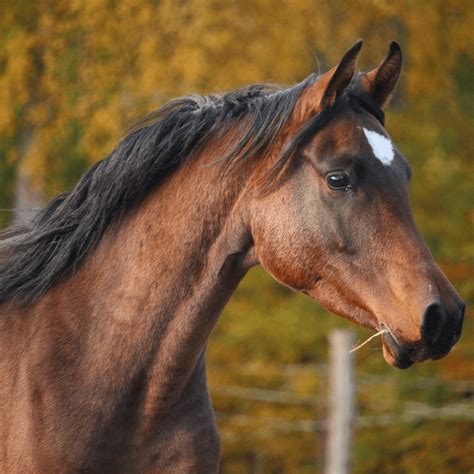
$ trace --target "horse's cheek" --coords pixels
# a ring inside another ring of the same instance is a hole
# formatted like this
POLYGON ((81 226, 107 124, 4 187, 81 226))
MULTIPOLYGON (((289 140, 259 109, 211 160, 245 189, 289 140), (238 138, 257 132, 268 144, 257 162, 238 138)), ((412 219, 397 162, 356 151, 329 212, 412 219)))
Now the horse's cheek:
POLYGON ((292 240, 264 240, 265 243, 257 247, 258 258, 261 265, 278 281, 294 290, 301 291, 311 288, 318 278, 317 271, 317 253, 315 247, 309 245, 304 239, 293 236, 292 240))

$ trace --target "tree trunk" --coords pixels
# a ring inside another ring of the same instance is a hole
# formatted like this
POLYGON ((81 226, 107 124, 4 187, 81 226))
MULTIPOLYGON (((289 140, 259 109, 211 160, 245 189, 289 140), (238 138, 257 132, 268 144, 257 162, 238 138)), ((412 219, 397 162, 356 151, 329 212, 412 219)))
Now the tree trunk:
POLYGON ((34 145, 34 130, 31 128, 22 134, 20 141, 20 146, 15 188, 14 215, 14 223, 26 223, 32 220, 40 208, 42 201, 42 197, 37 183, 35 182, 28 157, 29 157, 31 149, 34 145))

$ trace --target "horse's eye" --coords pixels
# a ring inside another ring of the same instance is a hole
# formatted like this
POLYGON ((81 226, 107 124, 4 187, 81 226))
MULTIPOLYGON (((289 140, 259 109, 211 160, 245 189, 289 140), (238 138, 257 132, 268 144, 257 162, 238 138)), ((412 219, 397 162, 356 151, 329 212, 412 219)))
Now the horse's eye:
POLYGON ((328 184, 330 188, 340 190, 350 188, 350 179, 348 175, 344 173, 335 173, 329 174, 326 178, 327 184, 328 184))

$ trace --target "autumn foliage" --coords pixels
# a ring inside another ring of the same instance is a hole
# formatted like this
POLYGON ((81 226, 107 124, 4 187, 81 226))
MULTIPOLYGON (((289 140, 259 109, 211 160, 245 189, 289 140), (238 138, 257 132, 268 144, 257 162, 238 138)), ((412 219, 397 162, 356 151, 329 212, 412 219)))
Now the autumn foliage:
MULTIPOLYGON (((411 196, 416 219, 437 260, 469 304, 474 300, 473 196, 472 192, 474 107, 472 85, 474 78, 474 8, 465 0, 399 1, 377 0, 294 0, 290 2, 237 0, 92 0, 82 1, 0 1, 0 208, 13 208, 19 182, 31 187, 43 201, 72 186, 88 166, 107 155, 132 123, 170 98, 194 92, 203 93, 227 90, 253 82, 294 83, 314 71, 332 66, 358 37, 366 41, 359 65, 364 71, 380 62, 391 39, 400 41, 406 58, 402 78, 387 115, 387 129, 414 169, 411 196)), ((331 327, 348 325, 304 297, 288 292, 258 269, 251 271, 222 317, 210 343, 208 362, 211 388, 223 440, 223 472, 302 473, 322 468, 325 431, 327 371, 326 338, 331 327)), ((414 367, 405 373, 386 367, 376 343, 357 354, 359 416, 356 431, 353 457, 355 473, 466 473, 473 469, 474 433, 473 423, 474 365, 472 311, 468 311, 464 337, 447 359, 414 367)), ((0 211, 0 223, 7 224, 13 213, 0 211)), ((354 327, 361 339, 369 334, 354 327)))

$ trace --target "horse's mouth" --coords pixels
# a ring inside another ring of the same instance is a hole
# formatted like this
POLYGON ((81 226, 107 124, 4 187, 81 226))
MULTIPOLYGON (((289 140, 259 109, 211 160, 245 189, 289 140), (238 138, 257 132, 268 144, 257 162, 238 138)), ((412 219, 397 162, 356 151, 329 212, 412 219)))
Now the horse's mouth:
POLYGON ((383 354, 386 361, 391 365, 400 369, 404 369, 408 368, 414 364, 414 362, 403 348, 399 344, 388 327, 382 323, 382 328, 387 330, 382 336, 382 340, 383 354))

